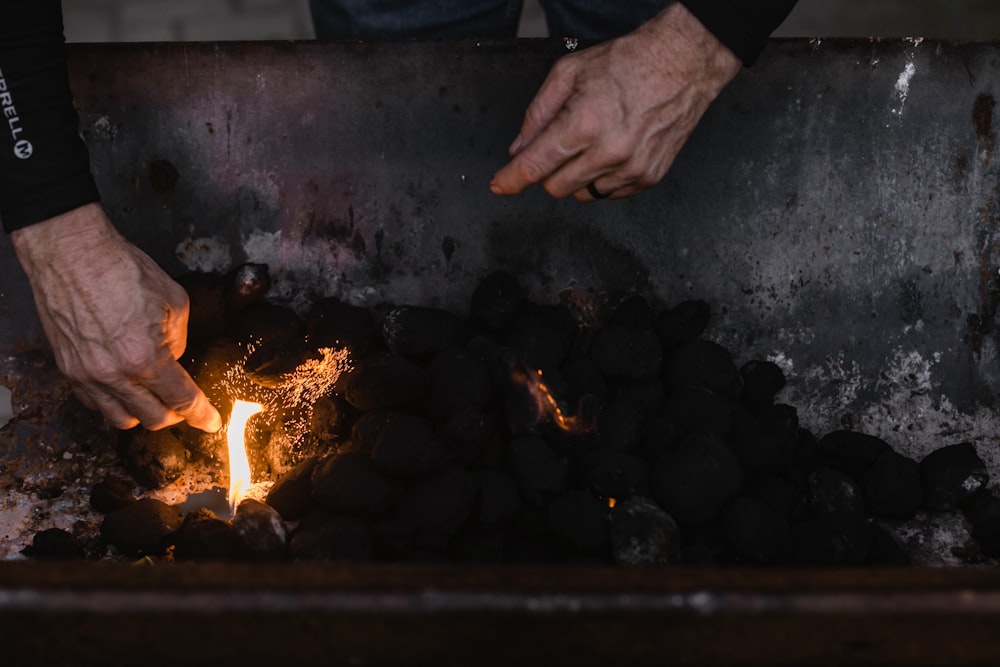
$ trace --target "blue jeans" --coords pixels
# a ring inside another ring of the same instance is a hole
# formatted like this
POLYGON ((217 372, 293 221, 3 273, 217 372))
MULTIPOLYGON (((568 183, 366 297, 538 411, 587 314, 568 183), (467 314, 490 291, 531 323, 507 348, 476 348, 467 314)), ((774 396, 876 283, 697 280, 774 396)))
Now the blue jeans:
MULTIPOLYGON (((393 37, 444 38, 468 37, 483 38, 515 36, 524 0, 309 0, 317 38, 328 39, 393 37)), ((650 19, 670 4, 669 0, 540 0, 546 19, 549 35, 556 37, 573 37, 585 39, 608 39, 625 34, 650 19)))

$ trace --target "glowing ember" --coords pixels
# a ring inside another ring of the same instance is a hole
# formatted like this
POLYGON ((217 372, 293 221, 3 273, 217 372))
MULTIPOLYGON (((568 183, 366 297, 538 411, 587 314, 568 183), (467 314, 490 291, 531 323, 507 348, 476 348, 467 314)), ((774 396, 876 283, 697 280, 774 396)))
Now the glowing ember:
POLYGON ((259 404, 236 399, 227 430, 230 476, 230 484, 228 498, 231 509, 234 513, 236 507, 245 494, 251 483, 251 473, 245 445, 245 432, 247 423, 251 416, 259 412, 264 408, 259 404))
POLYGON ((582 410, 575 416, 568 415, 559 404, 549 387, 543 380, 541 370, 531 371, 515 365, 511 371, 511 376, 514 381, 525 389, 534 400, 536 409, 539 419, 550 418, 561 429, 570 433, 579 434, 590 432, 595 428, 594 420, 582 410))

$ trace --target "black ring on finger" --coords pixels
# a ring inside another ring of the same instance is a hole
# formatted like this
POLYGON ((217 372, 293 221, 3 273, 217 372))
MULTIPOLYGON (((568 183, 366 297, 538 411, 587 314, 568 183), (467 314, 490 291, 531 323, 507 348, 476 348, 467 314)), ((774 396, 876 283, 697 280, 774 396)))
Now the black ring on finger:
POLYGON ((602 193, 598 190, 593 182, 587 184, 586 189, 591 196, 596 200, 603 199, 607 198, 612 192, 602 193))

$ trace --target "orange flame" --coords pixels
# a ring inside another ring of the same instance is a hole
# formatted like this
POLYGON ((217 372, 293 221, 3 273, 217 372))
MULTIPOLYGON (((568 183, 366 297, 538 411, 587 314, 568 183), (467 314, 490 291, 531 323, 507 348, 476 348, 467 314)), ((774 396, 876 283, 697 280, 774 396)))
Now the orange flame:
POLYGON ((550 418, 560 429, 573 434, 580 434, 592 431, 595 425, 592 420, 581 414, 573 416, 567 415, 561 407, 547 384, 542 379, 543 374, 541 369, 530 371, 515 365, 511 371, 512 379, 521 386, 526 389, 534 400, 539 418, 550 418))
POLYGON ((248 420, 263 409, 260 404, 240 400, 236 400, 233 407, 229 424, 227 428, 227 440, 229 456, 230 482, 228 497, 230 508, 233 514, 238 503, 242 500, 251 484, 251 473, 245 445, 245 431, 248 420))

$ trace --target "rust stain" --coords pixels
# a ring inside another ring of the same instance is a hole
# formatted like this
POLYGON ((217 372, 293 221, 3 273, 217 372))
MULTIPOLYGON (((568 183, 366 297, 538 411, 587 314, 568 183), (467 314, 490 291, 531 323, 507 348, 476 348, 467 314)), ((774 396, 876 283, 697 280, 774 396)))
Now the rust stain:
POLYGON ((996 102, 993 96, 982 92, 977 97, 973 107, 972 120, 981 148, 985 155, 986 165, 990 163, 996 143, 996 133, 993 129, 993 114, 996 102))

